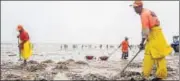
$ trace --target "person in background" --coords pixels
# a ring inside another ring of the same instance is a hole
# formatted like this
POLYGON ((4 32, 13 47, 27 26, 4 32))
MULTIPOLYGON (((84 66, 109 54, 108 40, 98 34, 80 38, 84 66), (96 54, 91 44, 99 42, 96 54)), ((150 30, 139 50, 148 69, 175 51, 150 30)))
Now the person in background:
POLYGON ((136 0, 133 5, 132 5, 135 11, 138 15, 140 15, 142 26, 142 39, 140 45, 140 50, 143 50, 145 44, 145 51, 143 63, 143 80, 141 81, 144 81, 148 80, 152 70, 154 64, 155 65, 157 66, 156 77, 151 80, 153 81, 159 81, 166 78, 167 76, 167 70, 166 61, 165 57, 171 53, 172 51, 172 49, 170 45, 168 45, 163 34, 162 30, 160 26, 160 20, 159 22, 158 18, 154 12, 148 9, 144 8, 143 9, 143 4, 141 0, 136 0), (146 44, 143 43, 146 41, 146 44))
POLYGON ((29 59, 32 54, 32 45, 30 41, 29 35, 24 29, 22 25, 18 25, 17 29, 19 33, 19 35, 17 36, 20 40, 20 42, 18 46, 20 50, 20 54, 23 58, 24 60, 24 65, 28 64, 27 63, 28 58, 29 59))
POLYGON ((68 47, 68 45, 66 44, 64 44, 64 50, 67 51, 68 47))
POLYGON ((106 46, 106 49, 108 49, 108 43, 106 46))
POLYGON ((128 42, 128 38, 126 36, 124 41, 121 41, 123 42, 119 45, 118 49, 119 48, 122 46, 122 50, 121 48, 122 52, 122 59, 127 59, 128 55, 128 47, 131 49, 128 42))
POLYGON ((73 47, 74 51, 77 47, 77 45, 74 44, 73 47))
POLYGON ((81 48, 82 50, 84 47, 84 45, 82 45, 81 48))
POLYGON ((102 48, 102 44, 101 43, 99 47, 100 47, 101 50, 102 48))
POLYGON ((62 44, 61 46, 60 44, 60 50, 64 49, 63 48, 62 44))

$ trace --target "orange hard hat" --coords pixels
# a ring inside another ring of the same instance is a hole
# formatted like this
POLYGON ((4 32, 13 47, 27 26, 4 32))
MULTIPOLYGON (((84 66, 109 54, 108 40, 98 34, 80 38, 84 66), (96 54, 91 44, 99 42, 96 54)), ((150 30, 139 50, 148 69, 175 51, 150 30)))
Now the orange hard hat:
POLYGON ((134 5, 129 5, 135 7, 143 6, 143 4, 142 0, 135 0, 133 4, 134 5))
POLYGON ((18 31, 23 30, 23 26, 22 25, 18 25, 17 28, 18 31))

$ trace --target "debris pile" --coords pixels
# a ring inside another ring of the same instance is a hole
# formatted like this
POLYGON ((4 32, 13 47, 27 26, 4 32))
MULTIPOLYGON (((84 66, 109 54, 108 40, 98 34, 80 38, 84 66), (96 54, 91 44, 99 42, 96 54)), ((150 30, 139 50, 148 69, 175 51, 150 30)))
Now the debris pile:
POLYGON ((108 80, 110 79, 106 77, 98 74, 93 74, 89 73, 89 74, 84 75, 84 80, 108 80))
POLYGON ((38 64, 38 62, 33 60, 31 60, 27 62, 29 63, 27 64, 38 64))
POLYGON ((44 60, 46 61, 42 61, 42 63, 53 63, 53 61, 51 60, 44 60))
POLYGON ((88 65, 88 63, 83 61, 77 61, 76 64, 88 65))
POLYGON ((61 64, 68 65, 70 63, 66 61, 64 62, 60 61, 56 64, 61 64))
POLYGON ((72 59, 70 59, 65 62, 74 62, 74 60, 72 59))
POLYGON ((125 80, 130 80, 132 78, 136 80, 141 80, 142 79, 141 74, 140 72, 128 71, 126 71, 121 74, 119 74, 111 78, 111 80, 118 80, 116 79, 125 80))
POLYGON ((79 74, 68 73, 67 75, 66 73, 67 77, 69 77, 70 80, 84 80, 83 76, 82 76, 79 74))
POLYGON ((70 60, 66 60, 65 63, 68 64, 72 64, 76 62, 72 59, 68 59, 70 60))
POLYGON ((37 73, 34 80, 43 81, 47 81, 52 80, 54 76, 52 76, 52 73, 48 72, 39 72, 41 73, 37 73))
POLYGON ((22 80, 21 76, 20 76, 13 74, 7 74, 5 77, 5 79, 10 80, 22 80))
POLYGON ((125 77, 125 76, 129 77, 134 76, 141 75, 141 73, 132 71, 126 71, 122 73, 121 76, 121 77, 125 77))
POLYGON ((66 64, 60 64, 56 65, 57 66, 53 69, 64 70, 68 70, 69 69, 66 64))
POLYGON ((34 64, 26 66, 26 70, 31 72, 35 72, 41 70, 39 71, 46 70, 44 69, 48 66, 45 64, 42 63, 38 64, 34 64))

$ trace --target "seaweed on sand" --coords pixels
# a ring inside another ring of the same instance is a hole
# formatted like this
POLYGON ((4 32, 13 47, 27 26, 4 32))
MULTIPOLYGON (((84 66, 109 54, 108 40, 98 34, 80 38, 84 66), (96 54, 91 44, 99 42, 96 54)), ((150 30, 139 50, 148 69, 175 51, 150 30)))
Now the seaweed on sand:
POLYGON ((65 62, 76 62, 72 59, 69 59, 65 62))
POLYGON ((77 61, 76 64, 88 65, 88 63, 83 61, 77 61))
POLYGON ((112 77, 113 80, 120 79, 124 80, 125 79, 129 79, 133 77, 135 80, 143 78, 141 77, 141 73, 139 72, 130 71, 126 71, 121 74, 120 73, 115 76, 112 77))
POLYGON ((60 61, 56 64, 62 64, 66 65, 70 63, 66 61, 64 62, 60 61))
POLYGON ((42 61, 42 63, 53 63, 53 61, 51 60, 44 60, 46 61, 42 61))
POLYGON ((42 63, 38 64, 28 65, 26 68, 26 70, 31 72, 35 72, 39 70, 41 71, 46 69, 45 68, 48 66, 45 64, 42 63))
POLYGON ((56 65, 57 66, 53 69, 64 70, 68 70, 69 69, 66 64, 60 64, 56 65))
POLYGON ((33 60, 31 60, 27 62, 29 63, 27 64, 38 64, 38 62, 33 60))
POLYGON ((89 74, 84 75, 84 80, 108 80, 110 79, 106 77, 98 74, 93 74, 89 73, 89 74))

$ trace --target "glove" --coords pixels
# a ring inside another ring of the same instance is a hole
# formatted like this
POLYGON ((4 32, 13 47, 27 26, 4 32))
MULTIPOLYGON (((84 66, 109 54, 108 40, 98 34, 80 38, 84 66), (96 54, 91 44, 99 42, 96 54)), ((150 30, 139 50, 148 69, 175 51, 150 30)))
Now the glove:
POLYGON ((144 49, 144 41, 147 39, 143 38, 142 39, 142 40, 139 46, 140 46, 139 49, 142 50, 144 49))
POLYGON ((129 47, 130 50, 133 48, 129 47))
POLYGON ((19 35, 16 37, 19 38, 19 35))
POLYGON ((139 46, 139 49, 142 50, 144 49, 144 44, 141 43, 139 46))

